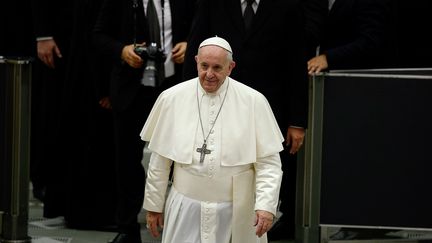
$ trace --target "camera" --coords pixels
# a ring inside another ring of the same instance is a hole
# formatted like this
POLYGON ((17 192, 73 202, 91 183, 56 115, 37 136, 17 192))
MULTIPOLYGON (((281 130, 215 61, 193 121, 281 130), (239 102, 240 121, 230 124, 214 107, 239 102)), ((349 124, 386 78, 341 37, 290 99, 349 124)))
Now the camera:
POLYGON ((145 62, 144 74, 141 83, 145 86, 159 86, 162 82, 164 78, 163 66, 166 58, 166 56, 163 50, 158 48, 156 43, 152 43, 148 46, 136 46, 133 51, 142 58, 145 62))

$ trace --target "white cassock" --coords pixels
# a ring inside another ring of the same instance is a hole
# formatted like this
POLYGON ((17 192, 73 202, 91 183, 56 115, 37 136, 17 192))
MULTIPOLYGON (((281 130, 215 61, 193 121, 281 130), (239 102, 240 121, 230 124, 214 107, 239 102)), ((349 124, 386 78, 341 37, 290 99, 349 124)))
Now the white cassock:
POLYGON ((282 149, 283 138, 268 102, 262 94, 251 88, 228 77, 217 92, 211 94, 204 91, 199 83, 199 79, 195 78, 181 83, 161 93, 154 105, 141 133, 142 140, 150 142, 148 147, 152 152, 146 182, 144 208, 149 211, 164 212, 164 226, 162 243, 240 243, 267 242, 266 234, 259 239, 255 233, 255 210, 264 210, 276 214, 282 173, 279 153, 282 149), (205 155, 203 163, 199 163, 201 154, 196 149, 202 147, 204 140, 207 135, 207 147, 211 152, 205 155), (167 199, 166 196, 170 167, 174 161, 174 180, 167 199), (199 112, 201 113, 202 129, 200 121, 199 112))

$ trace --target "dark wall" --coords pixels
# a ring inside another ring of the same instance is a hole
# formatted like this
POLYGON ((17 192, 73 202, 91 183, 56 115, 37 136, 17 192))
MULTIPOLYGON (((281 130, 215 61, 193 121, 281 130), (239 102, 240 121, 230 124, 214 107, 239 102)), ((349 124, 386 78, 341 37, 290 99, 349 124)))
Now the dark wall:
POLYGON ((35 50, 35 41, 33 35, 31 4, 30 0, 4 0, 0 2, 0 13, 2 17, 2 21, 0 21, 0 56, 26 56, 24 57, 34 56, 35 50))
POLYGON ((400 66, 403 67, 432 67, 432 59, 430 58, 432 55, 432 37, 430 34, 431 25, 432 1, 428 0, 394 0, 397 6, 397 16, 395 25, 396 37, 399 46, 400 66))

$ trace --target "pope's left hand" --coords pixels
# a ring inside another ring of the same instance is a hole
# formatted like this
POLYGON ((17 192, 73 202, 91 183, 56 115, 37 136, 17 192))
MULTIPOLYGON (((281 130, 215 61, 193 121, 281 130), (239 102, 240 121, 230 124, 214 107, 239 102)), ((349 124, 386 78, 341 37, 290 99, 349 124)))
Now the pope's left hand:
POLYGON ((260 237, 264 234, 271 228, 273 220, 274 217, 272 213, 262 210, 257 210, 256 212, 256 216, 254 226, 256 226, 256 234, 259 238, 260 237))

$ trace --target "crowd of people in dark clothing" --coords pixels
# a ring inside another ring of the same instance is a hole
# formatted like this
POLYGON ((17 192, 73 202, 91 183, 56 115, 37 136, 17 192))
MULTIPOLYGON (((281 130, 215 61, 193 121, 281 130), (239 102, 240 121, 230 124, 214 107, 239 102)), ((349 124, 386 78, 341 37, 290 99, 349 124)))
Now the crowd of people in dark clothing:
POLYGON ((112 230, 119 232, 118 242, 140 242, 138 216, 143 200, 145 173, 141 163, 144 144, 138 135, 157 96, 161 91, 178 83, 197 76, 194 58, 200 42, 209 37, 218 36, 224 38, 231 44, 237 65, 232 77, 249 85, 261 92, 268 98, 282 132, 287 138, 285 150, 281 153, 283 174, 280 211, 284 214, 268 233, 270 239, 294 238, 296 151, 291 151, 290 136, 303 136, 307 128, 308 90, 308 75, 339 69, 413 68, 432 67, 432 41, 426 30, 432 4, 427 0, 404 1, 400 0, 261 0, 254 2, 255 17, 249 30, 244 29, 242 19, 241 0, 154 0, 160 7, 156 8, 160 17, 162 42, 158 47, 169 51, 168 60, 164 64, 163 85, 149 86, 143 84, 142 76, 146 63, 134 58, 134 47, 147 45, 153 40, 149 33, 149 21, 146 14, 148 0, 83 0, 65 1, 45 0, 39 1, 26 0, 22 1, 3 1, 0 7, 8 17, 0 25, 0 57, 33 57, 31 133, 31 179, 34 196, 44 202, 44 217, 51 218, 64 216, 68 227, 80 229, 112 230))

